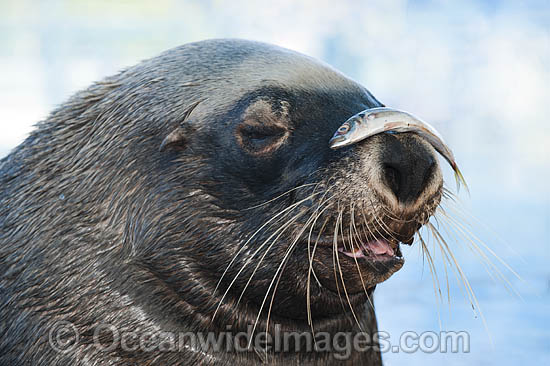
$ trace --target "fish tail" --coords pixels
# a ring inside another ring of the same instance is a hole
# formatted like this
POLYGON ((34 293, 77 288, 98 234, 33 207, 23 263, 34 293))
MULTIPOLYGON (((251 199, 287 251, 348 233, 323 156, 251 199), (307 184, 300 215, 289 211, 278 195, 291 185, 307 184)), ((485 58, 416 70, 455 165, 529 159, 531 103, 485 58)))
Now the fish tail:
POLYGON ((464 185, 465 188, 468 194, 470 194, 470 191, 468 186, 461 172, 456 164, 455 164, 453 168, 455 174, 455 178, 457 187, 457 193, 460 189, 461 184, 464 185))

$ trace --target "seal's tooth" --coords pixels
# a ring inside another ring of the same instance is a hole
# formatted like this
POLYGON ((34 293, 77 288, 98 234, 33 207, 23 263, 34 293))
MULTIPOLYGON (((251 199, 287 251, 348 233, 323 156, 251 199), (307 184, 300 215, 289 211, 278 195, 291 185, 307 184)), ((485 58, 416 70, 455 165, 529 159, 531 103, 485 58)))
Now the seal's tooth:
POLYGON ((344 250, 343 248, 339 248, 338 251, 350 257, 355 258, 360 258, 365 257, 365 255, 362 249, 363 248, 354 248, 353 251, 349 252, 344 250))

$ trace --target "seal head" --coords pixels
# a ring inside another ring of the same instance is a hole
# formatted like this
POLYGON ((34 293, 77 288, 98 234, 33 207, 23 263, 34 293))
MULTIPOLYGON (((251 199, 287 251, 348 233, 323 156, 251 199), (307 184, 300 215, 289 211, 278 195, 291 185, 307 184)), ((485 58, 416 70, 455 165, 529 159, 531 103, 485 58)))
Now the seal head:
MULTIPOLYGON (((441 198, 442 178, 433 147, 414 134, 379 135, 335 151, 326 143, 342 122, 362 110, 383 106, 368 90, 328 66, 296 52, 261 43, 237 40, 212 40, 180 46, 93 85, 55 110, 24 142, 0 162, 0 313, 6 336, 0 340, 0 364, 14 364, 24 359, 33 364, 78 364, 84 356, 90 364, 110 361, 174 364, 258 362, 257 352, 235 355, 202 353, 189 348, 175 353, 137 351, 129 354, 119 349, 97 354, 85 346, 93 343, 93 325, 108 322, 119 329, 132 325, 134 331, 160 330, 185 331, 243 331, 253 324, 256 332, 266 331, 270 322, 290 331, 311 332, 376 331, 376 321, 370 299, 374 286, 387 279, 404 264, 399 249, 433 213, 441 198), (60 318, 72 322, 81 334, 78 352, 60 354, 41 346, 51 327, 60 318)), ((277 355, 272 362, 334 362, 331 352, 310 354, 304 351, 277 355)), ((373 364, 381 359, 373 350, 352 355, 349 362, 373 364)))

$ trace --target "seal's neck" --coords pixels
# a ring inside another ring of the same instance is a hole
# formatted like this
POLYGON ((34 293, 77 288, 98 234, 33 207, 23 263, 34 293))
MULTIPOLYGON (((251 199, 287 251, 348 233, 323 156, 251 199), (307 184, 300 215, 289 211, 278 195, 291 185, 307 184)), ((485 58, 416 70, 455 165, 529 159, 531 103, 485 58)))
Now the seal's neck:
MULTIPOLYGON (((185 284, 187 291, 173 287, 182 285, 178 282, 173 282, 173 276, 166 277, 162 274, 141 268, 140 293, 155 293, 155 296, 139 296, 139 308, 146 314, 152 328, 161 329, 181 335, 186 334, 189 340, 180 351, 180 356, 210 359, 213 363, 254 364, 265 362, 272 364, 335 364, 333 363, 376 365, 381 364, 380 354, 373 338, 377 331, 377 324, 374 309, 368 302, 363 306, 355 309, 355 316, 345 311, 332 317, 311 320, 286 318, 278 314, 269 314, 268 308, 258 316, 258 306, 228 294, 220 307, 220 295, 212 295, 214 283, 204 278, 188 277, 185 284)), ((176 359, 166 358, 167 364, 176 359)))

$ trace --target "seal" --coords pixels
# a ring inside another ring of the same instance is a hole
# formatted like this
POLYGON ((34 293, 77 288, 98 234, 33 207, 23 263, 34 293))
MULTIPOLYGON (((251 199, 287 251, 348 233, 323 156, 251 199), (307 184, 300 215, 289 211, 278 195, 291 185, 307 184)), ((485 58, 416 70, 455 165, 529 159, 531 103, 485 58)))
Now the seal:
POLYGON ((73 96, 36 127, 27 139, 0 162, 0 365, 100 365, 291 364, 382 364, 375 336, 377 325, 372 299, 373 289, 403 266, 399 245, 412 242, 413 235, 434 212, 442 196, 442 176, 434 147, 415 134, 380 134, 335 151, 327 143, 341 124, 359 111, 383 106, 368 90, 323 63, 284 48, 243 40, 209 40, 178 47, 96 83, 73 96), (357 333, 365 338, 357 347, 349 342, 357 333))

